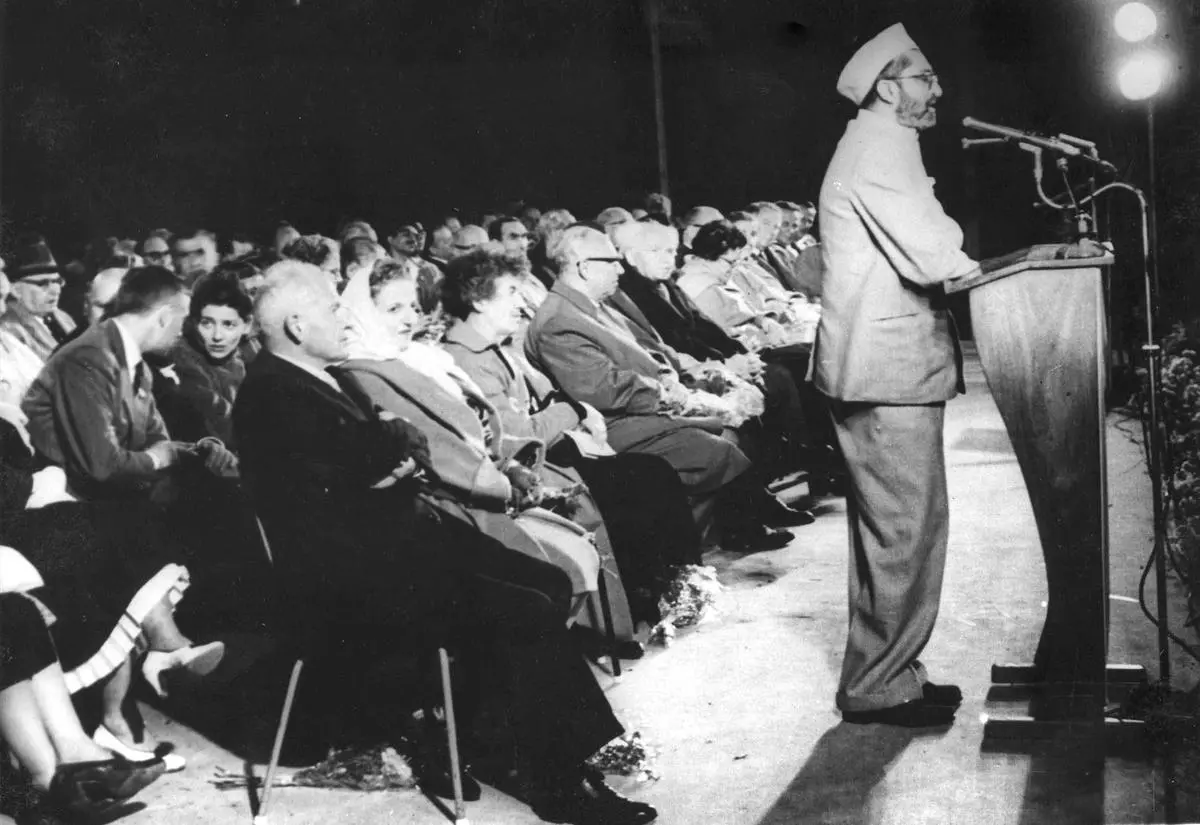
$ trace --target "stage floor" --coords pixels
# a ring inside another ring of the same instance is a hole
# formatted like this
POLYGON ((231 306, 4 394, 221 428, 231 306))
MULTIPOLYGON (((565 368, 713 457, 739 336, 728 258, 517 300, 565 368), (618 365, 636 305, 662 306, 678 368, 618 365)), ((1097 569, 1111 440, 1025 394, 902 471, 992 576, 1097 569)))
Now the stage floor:
MULTIPOLYGON (((985 702, 991 663, 1030 659, 1042 618, 1045 586, 1036 531, 1020 472, 977 361, 968 348, 968 394, 949 403, 946 438, 952 515, 950 554, 939 626, 923 659, 935 680, 959 683, 967 699, 949 731, 926 736, 887 727, 842 725, 833 704, 845 625, 846 532, 842 502, 827 503, 815 525, 797 529, 795 541, 780 551, 735 559, 712 558, 727 586, 720 617, 683 633, 673 645, 628 665, 620 683, 600 676, 622 719, 660 749, 661 780, 638 787, 618 780, 620 788, 659 807, 661 825, 817 825, 953 823, 1086 825, 1200 820, 1200 795, 1193 777, 1177 777, 1178 785, 1153 761, 1102 756, 1093 749, 1053 747, 1036 754, 984 752, 981 715, 1001 708, 985 702)), ((1156 633, 1135 602, 1140 569, 1151 546, 1150 495, 1137 422, 1109 419, 1112 582, 1111 661, 1145 665, 1152 679, 1157 675, 1156 633)), ((138 798, 147 806, 122 821, 134 825, 167 822, 182 825, 251 821, 245 791, 217 791, 210 782, 218 768, 241 773, 242 762, 188 729, 148 709, 152 727, 192 760, 186 772, 162 779, 138 798)), ((438 823, 446 820, 419 792, 363 793, 284 789, 276 792, 270 819, 276 823, 438 823)), ((469 806, 472 823, 537 823, 528 809, 487 787, 482 800, 469 806)), ((1177 687, 1191 687, 1200 676, 1196 668, 1176 653, 1177 687)), ((1182 625, 1182 593, 1173 588, 1174 625, 1182 625)))

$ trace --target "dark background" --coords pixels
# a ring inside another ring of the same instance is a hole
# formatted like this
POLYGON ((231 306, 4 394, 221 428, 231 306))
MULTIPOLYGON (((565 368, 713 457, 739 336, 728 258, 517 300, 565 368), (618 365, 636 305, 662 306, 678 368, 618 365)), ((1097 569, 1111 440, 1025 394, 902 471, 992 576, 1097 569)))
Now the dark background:
MULTIPOLYGON (((238 229, 264 235, 284 217, 304 231, 331 234, 343 218, 363 216, 382 228, 410 216, 429 218, 451 207, 475 213, 519 197, 543 209, 562 205, 585 217, 615 203, 630 206, 658 184, 650 50, 642 0, 459 0, 435 3, 394 0, 116 0, 9 0, 4 16, 2 201, 7 238, 18 228, 40 228, 62 258, 96 235, 140 236, 151 227, 197 224, 222 232, 238 229)), ((938 128, 923 139, 927 165, 948 212, 965 225, 970 253, 984 257, 1054 237, 1055 219, 1035 208, 1029 155, 1007 145, 961 150, 963 114, 1028 130, 1088 137, 1135 182, 1146 176, 1145 109, 1119 100, 1112 75, 1118 43, 1108 27, 1115 0, 663 0, 662 41, 670 184, 677 210, 702 202, 728 210, 757 199, 815 200, 827 161, 854 108, 834 92, 836 77, 857 44, 901 20, 932 61, 946 91, 938 128)), ((1185 67, 1189 35, 1198 17, 1184 0, 1160 0, 1166 41, 1177 53, 1181 74, 1158 105, 1163 303, 1175 315, 1190 312, 1197 195, 1197 109, 1185 67)), ((1117 197, 1112 215, 1121 258, 1114 298, 1136 304, 1139 272, 1137 236, 1119 229, 1135 221, 1131 198, 1117 197)))

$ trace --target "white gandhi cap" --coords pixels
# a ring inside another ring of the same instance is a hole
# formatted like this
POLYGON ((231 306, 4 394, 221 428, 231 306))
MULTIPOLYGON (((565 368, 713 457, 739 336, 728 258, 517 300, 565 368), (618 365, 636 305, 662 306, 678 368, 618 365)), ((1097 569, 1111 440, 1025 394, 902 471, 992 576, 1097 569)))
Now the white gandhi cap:
POLYGON ((918 49, 917 45, 910 37, 902 24, 897 23, 883 31, 861 47, 854 55, 842 71, 837 82, 837 91, 859 106, 872 89, 877 78, 886 65, 893 59, 910 50, 918 49))

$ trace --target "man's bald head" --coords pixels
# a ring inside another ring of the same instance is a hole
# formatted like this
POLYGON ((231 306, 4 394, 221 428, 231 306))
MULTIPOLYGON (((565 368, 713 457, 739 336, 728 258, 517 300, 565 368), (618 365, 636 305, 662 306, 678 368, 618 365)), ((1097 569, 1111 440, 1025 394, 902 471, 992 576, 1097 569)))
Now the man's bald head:
POLYGON ((598 214, 596 218, 596 223, 603 227, 611 239, 614 239, 614 234, 618 227, 634 223, 635 219, 629 211, 620 207, 609 207, 598 214))
POLYGON ((466 224, 453 233, 453 247, 454 257, 458 257, 482 245, 488 241, 488 231, 481 226, 473 224, 466 224))
POLYGON ((574 225, 564 229, 556 246, 555 262, 559 270, 559 277, 565 279, 566 283, 596 301, 603 301, 616 291, 623 268, 616 249, 606 234, 589 225, 574 225))
POLYGON ((90 283, 86 300, 86 307, 89 325, 94 325, 102 319, 109 305, 115 297, 120 287, 123 277, 129 270, 125 268, 118 268, 114 267, 101 270, 94 277, 90 283))
POLYGON ((337 363, 346 357, 344 338, 345 325, 340 312, 337 294, 327 276, 315 265, 293 260, 284 260, 269 267, 264 274, 263 283, 255 300, 255 315, 267 349, 273 352, 319 365, 337 363))

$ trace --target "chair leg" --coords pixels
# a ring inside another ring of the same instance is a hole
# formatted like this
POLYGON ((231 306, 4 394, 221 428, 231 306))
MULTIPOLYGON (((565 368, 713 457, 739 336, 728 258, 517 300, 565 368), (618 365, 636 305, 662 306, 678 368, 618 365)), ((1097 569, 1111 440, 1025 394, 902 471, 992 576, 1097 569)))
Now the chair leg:
POLYGON ((456 720, 454 709, 449 655, 445 647, 439 647, 438 652, 441 669, 441 678, 443 690, 451 776, 454 795, 456 825, 469 825, 462 789, 456 720))
POLYGON ((294 664, 291 674, 278 727, 276 733, 257 815, 253 819, 254 825, 266 825, 271 792, 289 722, 295 695, 304 661, 299 659, 294 664))
POLYGON ((598 577, 598 584, 597 595, 600 602, 602 616, 605 626, 606 638, 608 643, 609 655, 614 678, 621 678, 621 668, 620 659, 617 653, 617 641, 615 635, 615 629, 604 569, 602 568, 598 577))

